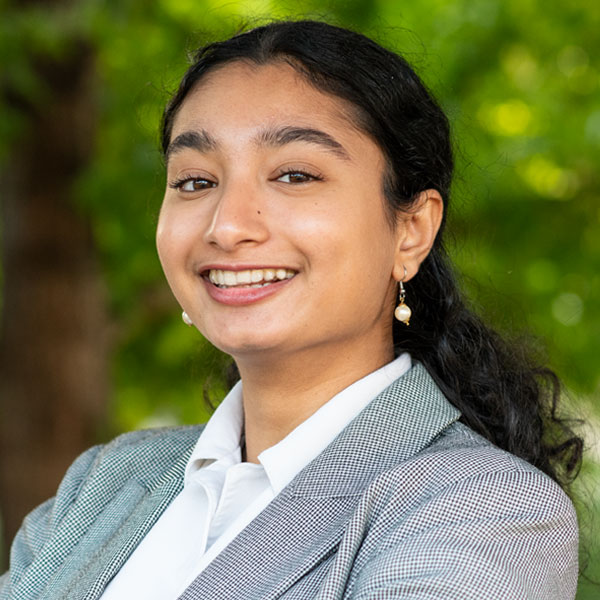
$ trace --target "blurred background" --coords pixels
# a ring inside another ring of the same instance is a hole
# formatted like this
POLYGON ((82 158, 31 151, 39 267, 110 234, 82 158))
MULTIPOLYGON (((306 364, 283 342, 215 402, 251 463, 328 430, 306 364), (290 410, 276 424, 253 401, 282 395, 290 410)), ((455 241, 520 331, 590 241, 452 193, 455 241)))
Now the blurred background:
MULTIPOLYGON (((5 567, 7 544, 26 513, 53 493, 63 473, 79 451, 129 429, 206 420, 213 404, 224 396, 227 359, 181 322, 180 311, 164 282, 154 247, 154 231, 164 183, 157 133, 161 110, 186 67, 187 51, 268 17, 317 17, 357 29, 405 55, 440 100, 453 122, 458 166, 450 221, 451 245, 473 305, 502 331, 512 335, 531 334, 536 351, 564 378, 566 408, 586 422, 587 452, 577 491, 588 576, 600 579, 600 425, 600 196, 598 167, 600 155, 600 4, 585 0, 546 2, 542 0, 334 0, 282 2, 275 0, 0 0, 0 175, 2 268, 0 273, 2 314, 0 345, 0 511, 4 532, 0 563, 5 567)), ((582 579, 578 599, 598 598, 598 589, 582 579)))

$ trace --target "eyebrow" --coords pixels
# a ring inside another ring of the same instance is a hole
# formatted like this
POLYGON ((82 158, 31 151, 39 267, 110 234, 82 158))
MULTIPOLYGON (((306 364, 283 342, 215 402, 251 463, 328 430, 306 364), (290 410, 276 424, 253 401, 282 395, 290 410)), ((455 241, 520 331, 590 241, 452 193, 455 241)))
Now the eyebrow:
POLYGON ((174 140, 170 142, 165 153, 166 163, 172 155, 184 149, 190 148, 203 153, 214 151, 217 147, 217 141, 209 135, 204 129, 199 131, 186 131, 177 136, 174 140))
POLYGON ((257 141, 259 145, 265 145, 273 147, 280 147, 297 141, 304 142, 320 146, 327 150, 331 151, 340 158, 346 160, 350 160, 350 156, 341 144, 337 140, 327 133, 317 129, 311 128, 292 126, 286 126, 278 128, 271 128, 264 131, 259 135, 257 141))
MULTIPOLYGON (((331 152, 343 160, 350 160, 350 156, 343 146, 334 138, 326 132, 312 128, 293 126, 285 126, 277 128, 270 128, 260 132, 254 141, 258 146, 281 147, 294 142, 303 142, 320 146, 326 150, 331 152)), ((187 148, 203 153, 214 151, 218 149, 218 142, 206 130, 193 131, 189 130, 179 134, 168 146, 165 156, 167 162, 172 155, 187 148)))

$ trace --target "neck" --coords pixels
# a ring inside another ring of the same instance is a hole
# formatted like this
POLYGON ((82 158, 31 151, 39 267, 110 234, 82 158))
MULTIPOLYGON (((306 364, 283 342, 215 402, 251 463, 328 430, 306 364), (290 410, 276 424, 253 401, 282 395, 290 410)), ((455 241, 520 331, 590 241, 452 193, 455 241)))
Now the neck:
POLYGON ((280 355, 266 360, 235 358, 243 381, 243 395, 245 426, 246 458, 248 462, 258 462, 257 456, 264 450, 279 442, 330 399, 351 384, 393 360, 393 349, 391 346, 378 352, 369 351, 336 356, 328 347, 318 352, 308 351, 301 356, 296 353, 292 356, 280 355))

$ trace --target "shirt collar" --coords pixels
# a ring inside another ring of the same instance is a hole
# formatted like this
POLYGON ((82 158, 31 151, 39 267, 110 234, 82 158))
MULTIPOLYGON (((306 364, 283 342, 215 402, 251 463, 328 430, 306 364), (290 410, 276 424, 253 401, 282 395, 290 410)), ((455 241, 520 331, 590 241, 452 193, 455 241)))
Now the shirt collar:
POLYGON ((241 450, 240 443, 243 427, 242 382, 238 381, 219 405, 205 426, 193 450, 185 470, 185 484, 192 475, 201 468, 206 465, 233 455, 233 462, 241 462, 241 450))

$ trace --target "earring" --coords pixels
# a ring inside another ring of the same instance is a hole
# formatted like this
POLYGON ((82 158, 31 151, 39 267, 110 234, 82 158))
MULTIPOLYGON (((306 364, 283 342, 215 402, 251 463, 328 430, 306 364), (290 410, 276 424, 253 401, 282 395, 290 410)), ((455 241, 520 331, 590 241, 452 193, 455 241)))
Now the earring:
POLYGON ((399 299, 397 307, 395 308, 394 315, 397 320, 403 323, 408 326, 411 316, 412 312, 409 306, 405 304, 405 295, 406 295, 404 287, 403 282, 406 277, 406 267, 403 266, 404 270, 404 275, 403 279, 399 283, 399 299))
POLYGON ((187 312, 183 311, 182 314, 182 319, 185 324, 192 327, 193 323, 187 312))

